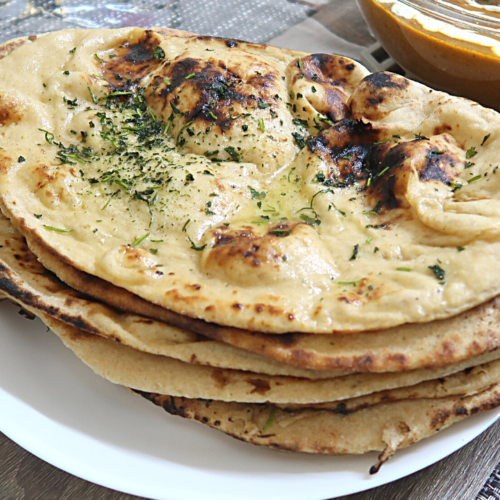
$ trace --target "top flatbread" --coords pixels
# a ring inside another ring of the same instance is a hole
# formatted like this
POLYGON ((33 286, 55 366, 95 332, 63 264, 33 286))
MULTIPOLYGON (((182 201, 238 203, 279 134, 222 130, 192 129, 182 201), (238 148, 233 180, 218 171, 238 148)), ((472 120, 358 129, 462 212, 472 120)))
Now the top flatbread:
POLYGON ((0 153, 0 202, 6 214, 25 235, 33 234, 67 263, 128 290, 149 301, 182 314, 221 324, 270 333, 299 332, 321 333, 354 332, 452 316, 500 293, 500 202, 496 161, 500 138, 500 117, 494 112, 388 73, 367 76, 365 68, 345 58, 321 54, 309 55, 253 44, 205 37, 169 36, 134 28, 118 30, 66 31, 50 34, 22 46, 0 61, 0 90, 2 149, 0 153))

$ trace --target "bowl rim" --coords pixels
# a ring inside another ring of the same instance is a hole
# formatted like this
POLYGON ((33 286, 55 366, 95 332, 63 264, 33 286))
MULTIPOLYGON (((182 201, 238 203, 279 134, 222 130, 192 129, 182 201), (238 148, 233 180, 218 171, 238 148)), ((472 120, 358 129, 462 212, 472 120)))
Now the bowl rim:
MULTIPOLYGON (((465 6, 460 6, 445 0, 392 0, 395 4, 399 3, 412 8, 422 13, 445 22, 449 24, 451 22, 455 25, 471 31, 478 31, 498 37, 500 28, 500 9, 499 12, 499 17, 493 17, 487 13, 483 14, 479 12, 470 10, 465 6)), ((383 5, 387 0, 379 2, 383 5)))

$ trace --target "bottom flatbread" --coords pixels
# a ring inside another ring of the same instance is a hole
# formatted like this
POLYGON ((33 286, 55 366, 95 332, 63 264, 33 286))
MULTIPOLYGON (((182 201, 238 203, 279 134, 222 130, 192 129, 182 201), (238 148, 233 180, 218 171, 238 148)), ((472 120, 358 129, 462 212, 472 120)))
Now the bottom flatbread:
POLYGON ((243 441, 257 445, 288 451, 318 454, 361 454, 373 451, 382 451, 378 463, 371 468, 370 473, 376 473, 381 465, 392 456, 397 449, 404 448, 429 436, 470 415, 500 406, 500 387, 496 384, 478 394, 464 398, 456 396, 440 399, 410 400, 381 404, 343 416, 327 410, 302 410, 286 412, 271 405, 232 403, 168 396, 137 391, 140 395, 166 410, 170 414, 197 421, 243 441))

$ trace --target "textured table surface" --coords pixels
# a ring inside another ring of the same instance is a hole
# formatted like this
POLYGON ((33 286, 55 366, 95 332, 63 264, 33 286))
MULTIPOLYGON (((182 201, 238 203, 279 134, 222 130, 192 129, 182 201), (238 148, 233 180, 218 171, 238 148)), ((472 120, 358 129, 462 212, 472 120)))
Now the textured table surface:
MULTIPOLYGON (((484 484, 490 476, 500 459, 500 421, 463 448, 445 459, 419 472, 390 484, 375 489, 340 498, 344 500, 474 500, 484 484)), ((121 493, 93 484, 62 471, 46 463, 29 453, 0 433, 0 500, 131 500, 139 497, 121 493)), ((339 37, 355 44, 367 46, 373 42, 353 0, 332 0, 313 17, 339 37)))

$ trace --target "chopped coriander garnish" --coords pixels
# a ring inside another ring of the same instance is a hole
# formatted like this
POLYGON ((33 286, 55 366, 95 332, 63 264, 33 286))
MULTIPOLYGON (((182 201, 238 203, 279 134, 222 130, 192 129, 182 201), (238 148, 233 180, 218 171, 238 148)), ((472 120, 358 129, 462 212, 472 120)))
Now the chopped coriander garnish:
POLYGON ((158 251, 159 250, 155 248, 151 248, 150 250, 149 248, 149 252, 154 255, 157 255, 158 251))
POLYGON ((310 225, 319 225, 321 224, 321 220, 318 218, 313 218, 305 214, 301 214, 300 216, 301 220, 310 225))
POLYGON ((381 205, 380 201, 372 210, 368 211, 363 211, 362 213, 365 215, 371 215, 376 214, 380 211, 381 205))
POLYGON ((252 199, 256 199, 261 198, 261 199, 266 198, 266 193, 264 192, 259 192, 252 187, 251 186, 247 186, 249 189, 251 193, 252 197, 252 199))
POLYGON ((56 228, 51 226, 45 225, 43 225, 44 228, 49 231, 52 231, 60 233, 69 233, 73 231, 71 230, 56 228))
POLYGON ((158 59, 165 59, 166 57, 165 51, 159 46, 157 46, 153 51, 153 58, 158 59))
POLYGON ((163 240, 149 240, 153 243, 162 243, 165 241, 163 240))
POLYGON ((356 244, 353 249, 353 251, 352 255, 349 260, 352 261, 356 259, 358 255, 359 249, 359 244, 356 244))
POLYGON ((271 106, 272 105, 268 103, 264 103, 263 101, 258 101, 258 107, 262 109, 265 109, 271 106))
POLYGON ((266 431, 272 424, 274 420, 276 407, 274 407, 272 408, 267 421, 263 428, 263 431, 266 431))
POLYGON ((312 86, 311 89, 312 93, 316 93, 316 89, 315 86, 312 86))
POLYGON ((466 158, 468 159, 474 157, 477 153, 476 148, 473 146, 467 150, 466 154, 466 158))
POLYGON ((298 60, 298 67, 301 69, 299 70, 303 70, 303 66, 301 57, 299 57, 298 60))
POLYGON ((439 265, 436 265, 427 267, 434 273, 435 277, 439 280, 443 280, 445 277, 445 272, 439 265))
POLYGON ((136 247, 138 245, 143 241, 150 236, 150 232, 147 232, 146 234, 139 238, 134 241, 131 245, 132 247, 136 247))
POLYGON ((264 132, 265 130, 265 126, 263 118, 259 118, 259 125, 260 129, 264 132))
POLYGON ((200 246, 195 245, 195 243, 188 237, 189 242, 191 243, 191 247, 190 248, 195 250, 196 251, 202 251, 206 248, 207 244, 200 246))
POLYGON ((74 54, 76 50, 76 47, 75 47, 69 51, 70 54, 74 54))
POLYGON ((237 152, 233 146, 229 146, 225 148, 224 149, 231 157, 233 161, 237 162, 241 162, 241 158, 239 153, 237 152))
POLYGON ((475 165, 475 163, 471 162, 467 162, 464 167, 466 169, 471 167, 475 165))
POLYGON ((413 271, 412 270, 411 268, 403 267, 399 267, 395 269, 398 271, 409 272, 413 271))
POLYGON ((456 248, 458 252, 464 251, 465 249, 465 247, 461 246, 457 246, 456 248))
POLYGON ((38 219, 42 218, 43 215, 41 214, 33 214, 35 218, 36 217, 38 219))
POLYGON ((18 163, 22 163, 26 161, 26 160, 23 156, 19 156, 18 161, 18 163))
POLYGON ((193 120, 191 120, 191 121, 185 124, 180 130, 177 136, 176 141, 176 146, 179 146, 180 139, 181 135, 187 127, 189 127, 193 122, 193 120))
POLYGON ((491 134, 487 134, 483 139, 483 140, 481 144, 482 147, 489 138, 490 138, 491 134))
POLYGON ((271 230, 271 233, 278 235, 281 235, 286 236, 292 233, 292 229, 284 229, 276 228, 271 230))
POLYGON ((481 175, 478 175, 472 178, 467 181, 468 183, 469 184, 474 182, 480 179, 481 177, 481 175))
POLYGON ((118 96, 131 95, 134 93, 130 91, 116 91, 106 95, 99 98, 99 101, 102 100, 108 99, 112 97, 118 96))
POLYGON ((93 92, 89 86, 87 87, 90 94, 92 100, 95 105, 96 103, 97 105, 98 101, 95 96, 93 92))

